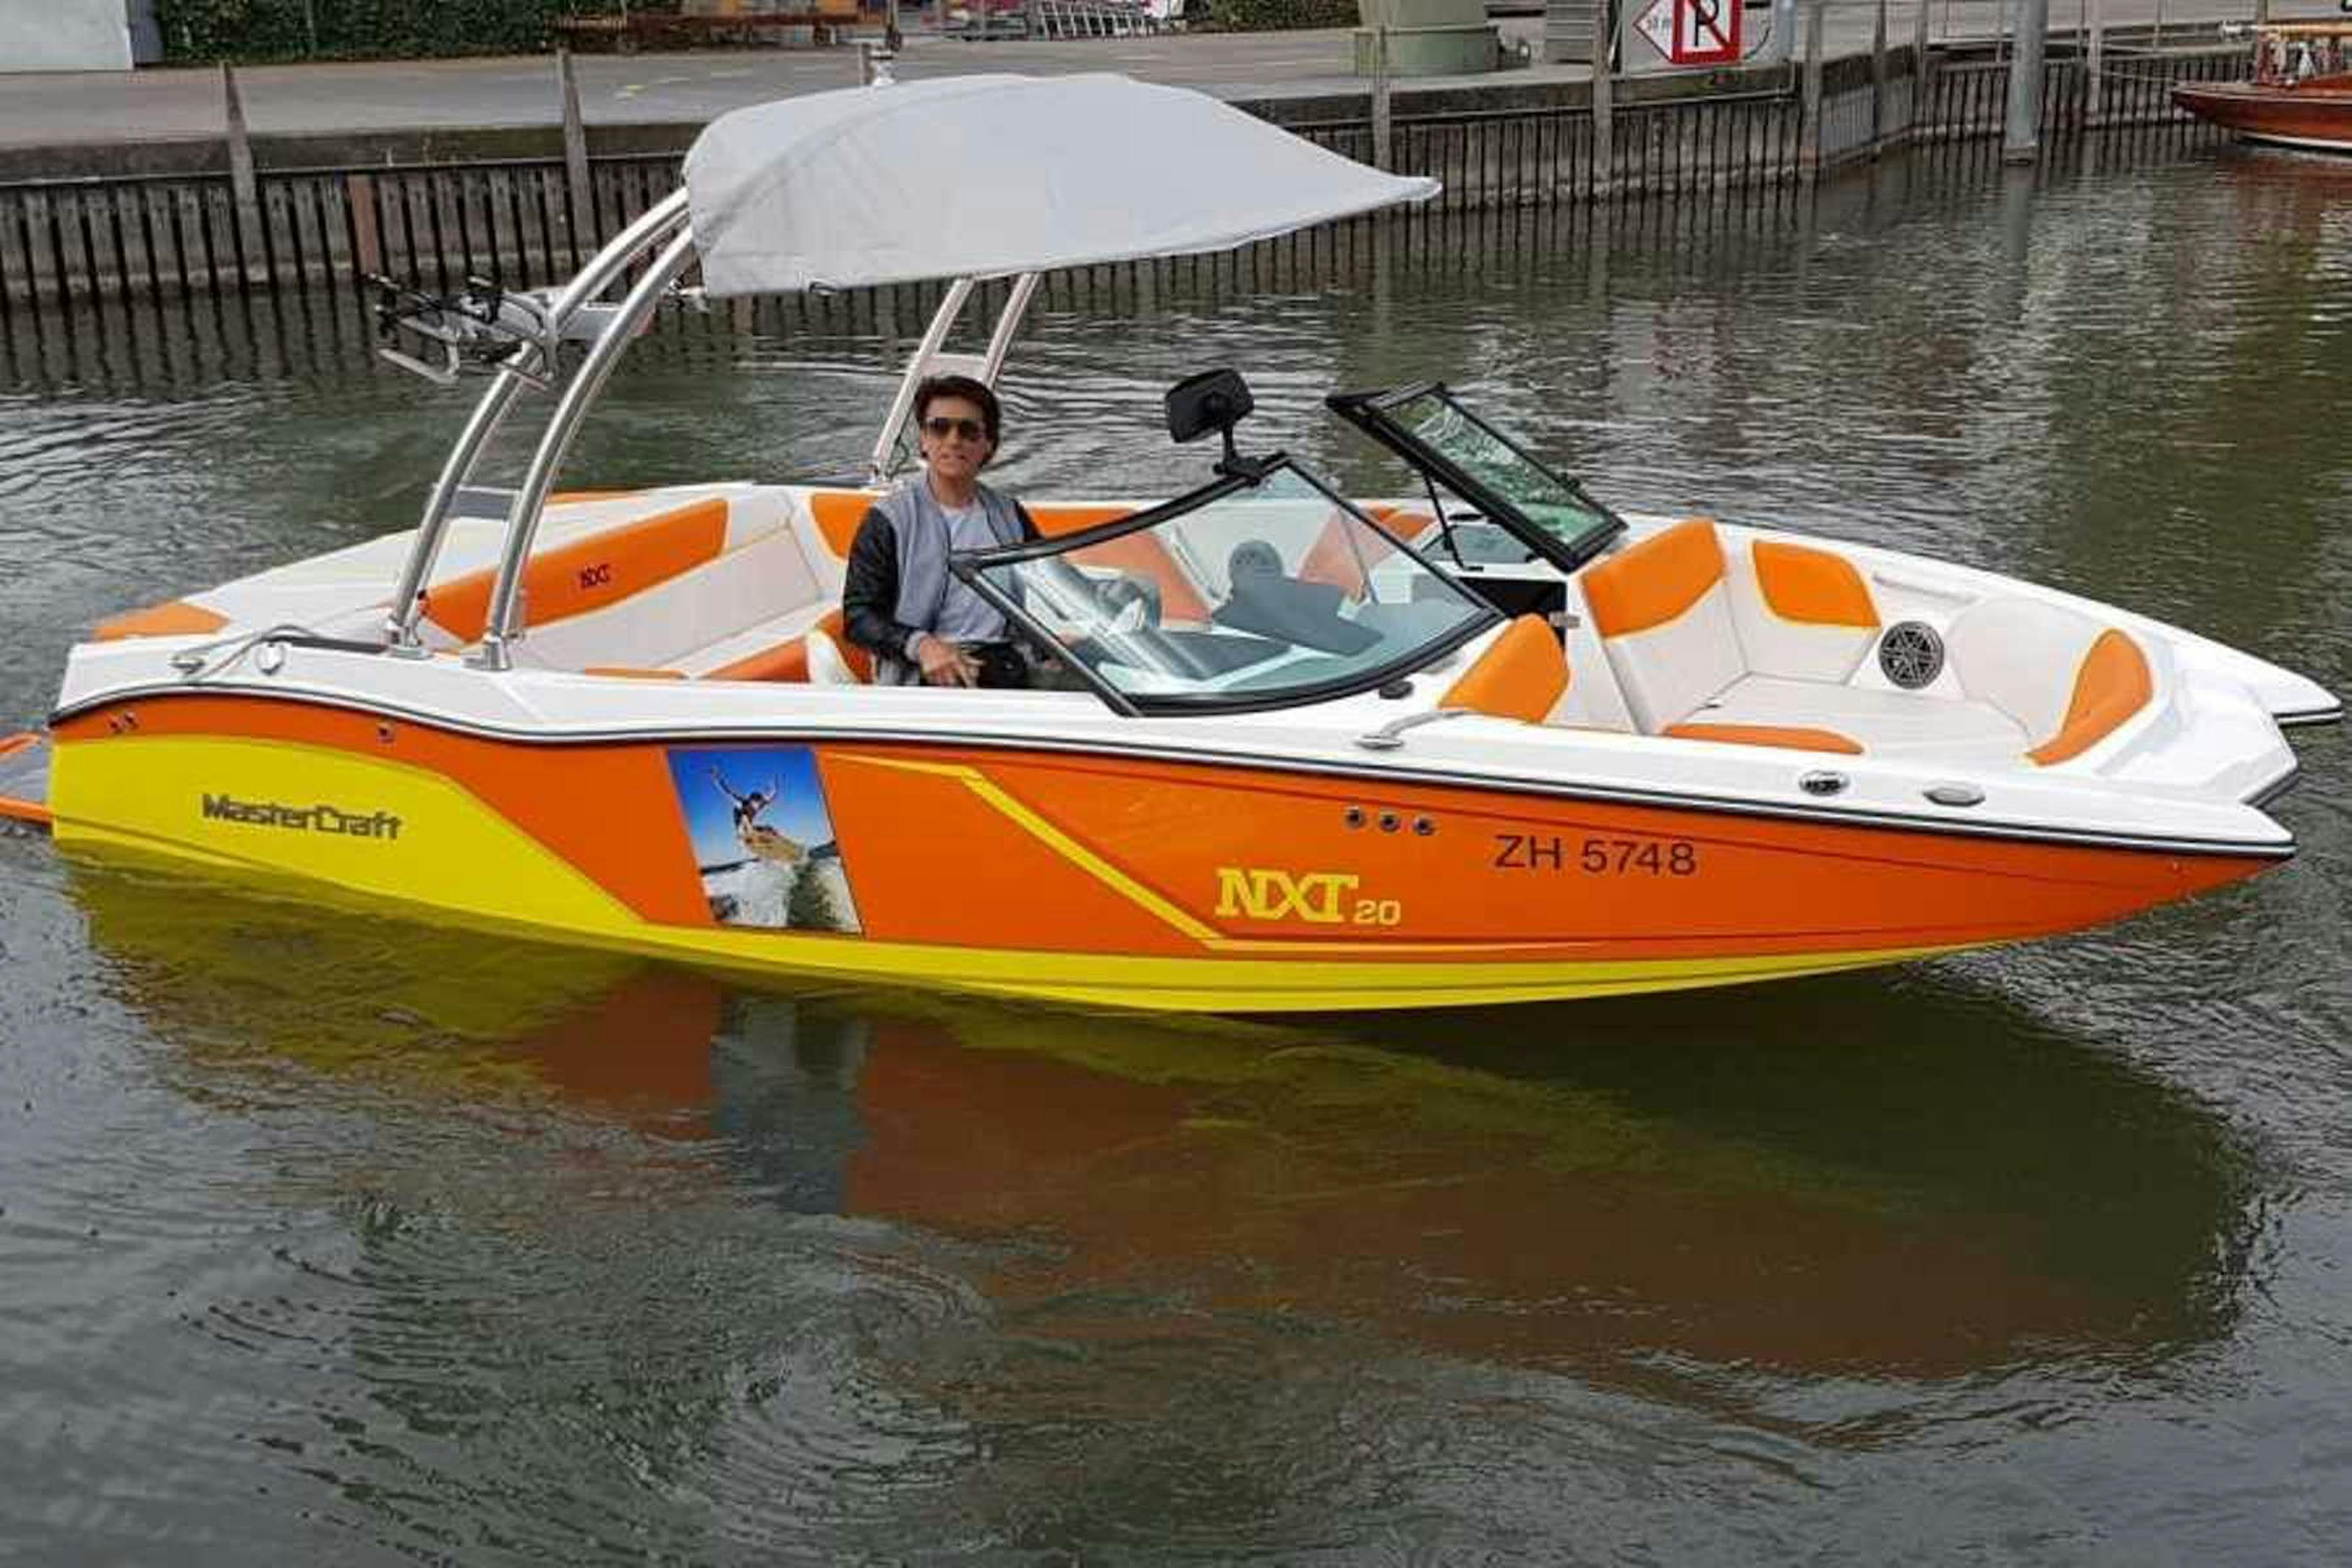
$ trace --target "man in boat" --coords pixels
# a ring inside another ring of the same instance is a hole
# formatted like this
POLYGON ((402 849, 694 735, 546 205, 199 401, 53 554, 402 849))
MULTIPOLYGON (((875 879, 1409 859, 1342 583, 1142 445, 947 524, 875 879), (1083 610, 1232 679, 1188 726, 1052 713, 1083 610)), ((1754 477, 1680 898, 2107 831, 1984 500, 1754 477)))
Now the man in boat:
POLYGON ((1000 404, 988 385, 966 375, 927 377, 917 389, 913 405, 924 469, 900 483, 866 511, 848 553, 843 594, 845 635, 874 655, 877 683, 998 688, 1029 686, 1032 669, 1024 650, 1011 639, 1006 616, 949 571, 949 555, 957 551, 992 548, 1038 537, 1034 524, 1020 503, 980 482, 978 476, 999 448, 1002 417, 1000 404))

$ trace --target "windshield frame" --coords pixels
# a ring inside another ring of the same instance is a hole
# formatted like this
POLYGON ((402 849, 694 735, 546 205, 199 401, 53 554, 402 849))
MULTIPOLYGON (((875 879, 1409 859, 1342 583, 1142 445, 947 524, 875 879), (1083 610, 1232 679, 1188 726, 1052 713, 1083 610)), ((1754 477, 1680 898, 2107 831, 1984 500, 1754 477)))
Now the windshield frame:
POLYGON ((1122 690, 1075 657, 1063 660, 1109 708, 1128 717, 1251 713, 1306 707, 1377 689, 1453 653, 1506 619, 1500 612, 1282 451, 1251 461, 1246 473, 1225 472, 1211 483, 1124 517, 1086 529, 987 550, 952 552, 950 570, 1041 647, 1055 647, 1054 634, 985 575, 986 569, 1061 555, 1157 527, 1234 494, 1256 489, 1278 473, 1291 473, 1363 525, 1387 539, 1396 551, 1449 585, 1475 613, 1460 626, 1382 664, 1336 678, 1272 692, 1139 693, 1122 690))
POLYGON ((1485 520, 1497 523, 1564 574, 1573 574, 1603 552, 1627 531, 1624 516, 1592 496, 1579 480, 1559 471, 1469 408, 1444 381, 1434 381, 1361 393, 1332 393, 1326 397, 1326 406, 1389 449, 1419 472, 1478 508, 1485 520), (1534 522, 1510 500, 1405 428, 1390 413, 1398 405, 1432 395, 1444 401, 1455 414, 1608 521, 1606 526, 1591 531, 1579 548, 1571 550, 1549 530, 1534 522))

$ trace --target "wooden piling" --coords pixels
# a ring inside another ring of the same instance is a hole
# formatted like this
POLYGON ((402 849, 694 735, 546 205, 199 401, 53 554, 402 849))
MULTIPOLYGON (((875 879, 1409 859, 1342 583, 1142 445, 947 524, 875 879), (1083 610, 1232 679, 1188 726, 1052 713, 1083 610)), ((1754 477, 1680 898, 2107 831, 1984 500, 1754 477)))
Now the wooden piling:
POLYGON ((1876 157, 1887 136, 1888 125, 1888 62, 1887 48, 1888 28, 1887 0, 1877 0, 1872 49, 1872 111, 1871 149, 1873 158, 1876 157))
POLYGON ((221 68, 225 106, 226 134, 235 226, 234 248, 240 285, 249 284, 245 260, 249 246, 258 247, 263 229, 257 183, 241 95, 234 66, 223 61, 221 68))
POLYGON ((1810 184, 1818 177, 1822 163, 1825 0, 1806 0, 1806 31, 1804 68, 1802 81, 1802 112, 1798 170, 1800 181, 1810 184))
POLYGON ((1596 0, 1591 63, 1592 162, 1588 191, 1595 202, 1609 197, 1613 184, 1614 159, 1613 131, 1613 47, 1617 27, 1614 0, 1596 0))
POLYGON ((373 175, 364 173, 352 173, 346 177, 346 195, 352 227, 352 263, 357 275, 362 278, 383 275, 383 262, 373 175))
MULTIPOLYGON (((1916 139, 1927 124, 1931 79, 1929 56, 1931 0, 1918 0, 1915 22, 1912 67, 1912 93, 1909 132, 1916 139)), ((2098 0, 2090 0, 2095 6, 2098 0)))
POLYGON ((2085 0, 2085 25, 2087 35, 2086 67, 2086 107, 2084 122, 2087 128, 2097 128, 2105 122, 2103 75, 2103 0, 2085 0))
POLYGON ((584 129, 572 58, 569 47, 559 45, 556 57, 561 99, 567 191, 572 224, 572 246, 576 256, 583 256, 596 247, 599 225, 595 209, 584 129))

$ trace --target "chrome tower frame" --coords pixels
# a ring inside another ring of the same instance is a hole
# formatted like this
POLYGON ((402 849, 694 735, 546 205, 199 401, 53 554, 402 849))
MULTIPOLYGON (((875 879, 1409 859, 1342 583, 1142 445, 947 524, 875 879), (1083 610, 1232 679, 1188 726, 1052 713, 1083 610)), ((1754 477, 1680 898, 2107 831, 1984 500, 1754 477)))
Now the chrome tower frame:
MULTIPOLYGON (((451 521, 483 456, 521 392, 539 379, 529 369, 551 370, 566 325, 598 300, 642 257, 653 258, 606 320, 547 417, 522 482, 509 500, 500 557, 480 644, 468 661, 486 671, 511 669, 513 645, 525 634, 523 576, 552 484, 583 421, 624 353, 696 255, 686 190, 680 188, 647 210, 597 252, 557 295, 549 309, 544 335, 501 363, 451 450, 425 503, 383 628, 389 651, 417 658, 427 655, 417 628, 425 606, 425 584, 441 552, 451 521)), ((954 279, 904 372, 871 457, 868 475, 877 484, 890 479, 898 467, 898 443, 924 376, 955 371, 994 384, 1036 289, 1040 273, 1019 274, 981 355, 949 354, 943 347, 971 296, 977 279, 954 279)))

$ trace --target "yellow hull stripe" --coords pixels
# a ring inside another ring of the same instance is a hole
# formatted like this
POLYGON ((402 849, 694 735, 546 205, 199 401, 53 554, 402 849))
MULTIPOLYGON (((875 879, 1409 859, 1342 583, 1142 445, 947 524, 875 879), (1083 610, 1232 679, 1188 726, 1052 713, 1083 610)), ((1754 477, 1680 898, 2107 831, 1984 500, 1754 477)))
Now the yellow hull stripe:
MULTIPOLYGON (((299 879, 362 905, 423 906, 470 926, 561 936, 586 945, 765 973, 897 982, 1104 1005, 1225 1012, 1452 1005, 1667 990, 1783 977, 1895 962, 1952 950, 1945 947, 1645 961, 1461 960, 1357 958, 1339 963, 1297 951, 1328 944, 1216 942, 1259 956, 1142 957, 899 943, 855 935, 654 925, 459 785, 429 770, 300 743, 161 736, 59 745, 53 763, 52 799, 59 844, 173 858, 242 878, 299 879), (399 817, 396 837, 260 824, 204 814, 205 795, 234 800, 328 802, 399 817)), ((1139 903, 1201 925, 999 791, 1001 809, 1115 887, 1124 879, 1139 903)))

